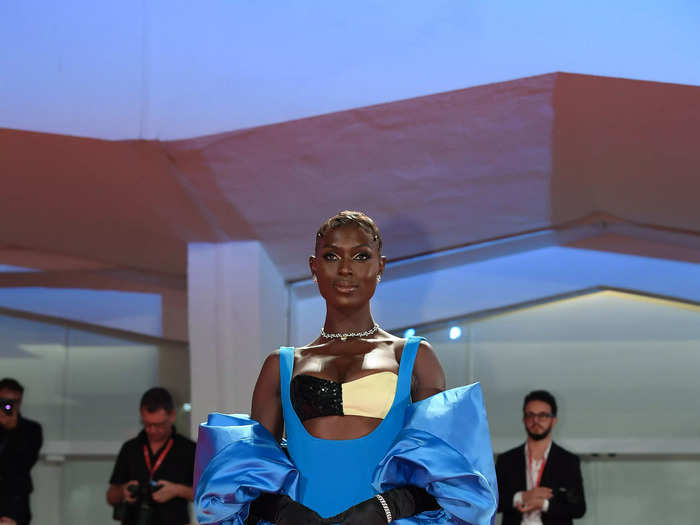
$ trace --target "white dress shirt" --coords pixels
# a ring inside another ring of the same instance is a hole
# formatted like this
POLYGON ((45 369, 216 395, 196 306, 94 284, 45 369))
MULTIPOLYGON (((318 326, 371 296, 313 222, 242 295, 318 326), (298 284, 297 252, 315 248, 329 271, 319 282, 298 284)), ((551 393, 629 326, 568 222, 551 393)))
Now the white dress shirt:
MULTIPOLYGON (((530 454, 526 442, 525 447, 526 490, 530 490, 537 486, 540 470, 546 462, 551 448, 551 439, 545 451, 543 460, 537 460, 529 461, 530 454)), ((541 513, 547 511, 549 507, 549 500, 545 500, 541 511, 535 510, 522 514, 522 518, 521 525, 542 525, 541 513)), ((523 491, 518 491, 513 498, 513 506, 517 508, 523 501, 523 491)))

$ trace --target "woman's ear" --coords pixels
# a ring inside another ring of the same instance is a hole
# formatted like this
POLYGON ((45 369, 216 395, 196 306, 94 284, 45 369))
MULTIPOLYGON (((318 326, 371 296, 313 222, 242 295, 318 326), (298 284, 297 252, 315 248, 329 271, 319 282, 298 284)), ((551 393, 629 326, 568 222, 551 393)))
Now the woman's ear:
POLYGON ((312 276, 316 275, 316 264, 317 260, 315 256, 311 255, 310 257, 309 255, 309 266, 312 276))

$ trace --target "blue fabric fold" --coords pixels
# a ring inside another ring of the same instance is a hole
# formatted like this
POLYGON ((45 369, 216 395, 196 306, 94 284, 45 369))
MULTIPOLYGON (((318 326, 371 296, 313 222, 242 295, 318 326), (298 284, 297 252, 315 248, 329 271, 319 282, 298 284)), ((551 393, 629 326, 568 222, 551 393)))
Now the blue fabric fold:
MULTIPOLYGON (((378 465, 373 478, 373 486, 378 493, 407 484, 426 488, 438 501, 443 509, 396 521, 397 525, 488 525, 493 523, 498 500, 496 478, 487 420, 479 383, 449 390, 412 404, 408 409, 405 424, 388 452, 378 465)), ((206 424, 200 425, 195 468, 195 513, 201 525, 242 525, 248 514, 248 504, 262 492, 283 493, 296 499, 300 473, 269 432, 260 424, 244 415, 215 414, 210 415, 206 424)))
POLYGON ((200 424, 195 463, 195 489, 194 504, 196 517, 200 524, 233 525, 242 525, 247 517, 249 504, 263 492, 288 494, 292 498, 296 495, 299 472, 270 433, 259 423, 245 415, 229 415, 214 413, 209 415, 207 424, 200 424))
POLYGON ((373 481, 374 490, 381 492, 400 486, 410 484, 424 488, 435 497, 445 513, 427 513, 411 518, 396 521, 397 524, 422 523, 444 523, 486 525, 493 523, 498 501, 497 484, 489 431, 480 385, 476 383, 442 392, 411 405, 406 415, 406 423, 391 448, 378 466, 373 481))

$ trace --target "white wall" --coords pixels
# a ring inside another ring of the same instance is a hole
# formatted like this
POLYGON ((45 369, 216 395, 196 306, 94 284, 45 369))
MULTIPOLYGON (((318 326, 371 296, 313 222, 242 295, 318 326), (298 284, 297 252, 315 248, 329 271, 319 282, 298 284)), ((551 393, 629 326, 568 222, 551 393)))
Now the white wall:
POLYGON ((188 252, 188 275, 190 354, 192 397, 192 431, 195 436, 197 427, 210 411, 249 413, 253 387, 264 356, 285 341, 287 326, 287 290, 282 277, 258 241, 241 241, 219 244, 191 243, 188 252))

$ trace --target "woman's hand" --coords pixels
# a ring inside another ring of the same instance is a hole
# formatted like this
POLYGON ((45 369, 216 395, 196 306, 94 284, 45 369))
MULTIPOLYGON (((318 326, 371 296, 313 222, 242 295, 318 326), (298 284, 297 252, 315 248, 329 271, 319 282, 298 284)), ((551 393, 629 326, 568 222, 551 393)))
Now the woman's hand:
POLYGON ((322 525, 322 520, 321 516, 311 509, 293 500, 285 495, 286 501, 277 513, 275 524, 280 525, 322 525))
POLYGON ((425 511, 438 509, 439 505, 433 496, 423 489, 415 486, 408 485, 387 491, 379 495, 364 501, 348 509, 335 517, 324 520, 325 524, 356 525, 383 525, 402 518, 410 517, 425 511))
POLYGON ((260 519, 279 525, 321 525, 324 523, 320 515, 311 509, 295 501, 287 495, 279 494, 272 494, 264 493, 251 503, 249 519, 245 521, 247 525, 256 523, 260 519))
POLYGON ((333 517, 324 520, 325 524, 356 525, 385 525, 388 523, 386 514, 377 498, 371 498, 360 503, 333 517))

